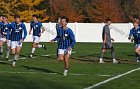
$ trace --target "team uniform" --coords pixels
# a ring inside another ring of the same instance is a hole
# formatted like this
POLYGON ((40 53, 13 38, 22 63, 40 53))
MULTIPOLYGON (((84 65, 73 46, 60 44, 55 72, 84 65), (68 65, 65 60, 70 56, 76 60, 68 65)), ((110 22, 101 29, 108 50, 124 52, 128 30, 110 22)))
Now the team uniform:
MULTIPOLYGON (((2 33, 4 26, 3 22, 0 22, 0 39, 3 43, 4 38, 3 40, 2 33)), ((3 46, 0 46, 0 59, 2 56, 3 50, 3 46)))
POLYGON ((130 36, 133 41, 134 39, 134 42, 135 48, 140 47, 140 27, 136 28, 138 29, 132 28, 130 31, 129 36, 130 36))
POLYGON ((0 40, 5 42, 7 40, 2 38, 4 38, 3 34, 4 28, 4 23, 2 22, 0 22, 0 40))
POLYGON ((107 49, 111 49, 113 46, 111 41, 110 30, 109 26, 105 25, 103 28, 102 36, 103 42, 105 38, 104 37, 105 33, 106 35, 106 44, 105 45, 103 44, 102 48, 105 49, 103 48, 107 49), (104 46, 105 46, 105 47, 104 48, 104 46))
MULTIPOLYGON (((131 29, 129 35, 129 39, 131 39, 132 43, 134 41, 135 50, 136 48, 140 48, 140 27, 136 28, 138 29, 133 28, 131 29)), ((135 52, 137 58, 137 62, 140 62, 140 58, 139 54, 138 54, 135 52)))
POLYGON ((74 34, 73 33, 71 29, 67 27, 66 31, 65 29, 64 31, 62 27, 61 27, 57 29, 57 35, 55 39, 54 40, 54 41, 58 41, 58 54, 64 54, 64 55, 68 53, 69 53, 70 55, 72 50, 70 51, 68 51, 68 47, 71 46, 69 47, 73 48, 76 43, 74 34))
POLYGON ((20 41, 22 38, 24 40, 25 39, 27 35, 27 31, 25 25, 23 23, 19 24, 15 22, 11 23, 11 38, 10 36, 11 42, 11 49, 13 49, 17 47, 22 47, 22 43, 20 41))
POLYGON ((9 23, 7 23, 3 25, 3 28, 1 32, 1 36, 0 41, 1 39, 4 43, 7 39, 8 41, 7 45, 10 46, 11 42, 10 35, 11 28, 11 24, 9 23))
POLYGON ((48 49, 44 46, 46 45, 40 45, 39 42, 41 34, 42 33, 41 30, 43 27, 42 23, 40 22, 36 22, 32 21, 30 24, 30 28, 33 29, 33 43, 34 43, 38 46, 36 47, 32 47, 32 51, 30 55, 28 55, 32 58, 36 48, 44 48, 46 50, 48 49))
POLYGON ((42 27, 43 27, 41 22, 34 23, 36 22, 32 21, 30 24, 31 29, 33 29, 33 42, 38 43, 39 43, 40 38, 41 34, 41 31, 42 27))

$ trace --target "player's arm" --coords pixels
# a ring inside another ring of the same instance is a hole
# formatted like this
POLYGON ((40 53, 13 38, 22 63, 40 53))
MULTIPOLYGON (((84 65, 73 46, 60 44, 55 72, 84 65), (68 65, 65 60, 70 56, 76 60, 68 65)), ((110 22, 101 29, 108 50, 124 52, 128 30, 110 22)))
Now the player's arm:
POLYGON ((41 25, 42 32, 40 33, 44 33, 45 29, 43 25, 42 26, 42 22, 40 25, 41 25))
POLYGON ((30 28, 29 32, 29 36, 30 34, 31 36, 32 28, 30 28))
POLYGON ((131 40, 132 43, 134 39, 133 34, 133 29, 131 29, 129 35, 128 39, 131 40))
POLYGON ((72 42, 71 41, 70 47, 73 48, 76 43, 75 36, 73 32, 71 30, 70 32, 70 38, 72 42))
POLYGON ((33 26, 32 28, 32 23, 30 23, 30 26, 29 35, 31 35, 32 30, 33 26))
POLYGON ((23 25, 23 32, 21 42, 23 42, 27 35, 27 31, 25 25, 23 25))
POLYGON ((9 24, 8 29, 6 33, 6 39, 9 40, 10 36, 9 38, 10 35, 11 27, 9 24))
POLYGON ((115 41, 113 40, 115 39, 111 38, 112 41, 115 41))
POLYGON ((105 46, 106 43, 106 33, 104 33, 104 39, 103 42, 105 46))
POLYGON ((57 35, 55 38, 50 41, 53 43, 54 43, 54 42, 59 40, 59 37, 57 35))
POLYGON ((42 32, 40 33, 44 33, 45 29, 42 25, 41 29, 42 27, 42 32))
POLYGON ((130 40, 132 35, 132 30, 131 28, 128 39, 130 40))

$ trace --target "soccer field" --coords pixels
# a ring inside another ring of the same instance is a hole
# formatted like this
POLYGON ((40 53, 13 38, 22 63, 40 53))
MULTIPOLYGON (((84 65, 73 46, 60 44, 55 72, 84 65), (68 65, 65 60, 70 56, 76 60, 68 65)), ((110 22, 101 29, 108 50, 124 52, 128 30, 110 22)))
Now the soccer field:
POLYGON ((0 89, 81 89, 86 88, 90 89, 90 87, 93 89, 140 89, 140 68, 140 64, 136 63, 133 44, 125 43, 114 43, 114 46, 116 53, 117 60, 121 63, 117 64, 112 64, 112 60, 111 58, 110 51, 107 51, 104 58, 107 63, 103 64, 99 64, 98 62, 101 50, 101 43, 77 43, 74 49, 73 50, 72 55, 70 61, 70 68, 68 74, 68 76, 63 76, 63 62, 57 61, 56 58, 56 52, 57 44, 46 43, 42 43, 47 45, 48 50, 46 51, 42 49, 37 49, 35 55, 32 59, 28 57, 30 52, 31 52, 31 43, 24 43, 22 49, 21 55, 20 56, 20 60, 17 61, 17 63, 16 67, 11 67, 12 61, 10 62, 5 61, 4 62, 5 58, 3 54, 3 58, 0 63, 0 89), (103 81, 106 81, 106 82, 103 83, 103 81))

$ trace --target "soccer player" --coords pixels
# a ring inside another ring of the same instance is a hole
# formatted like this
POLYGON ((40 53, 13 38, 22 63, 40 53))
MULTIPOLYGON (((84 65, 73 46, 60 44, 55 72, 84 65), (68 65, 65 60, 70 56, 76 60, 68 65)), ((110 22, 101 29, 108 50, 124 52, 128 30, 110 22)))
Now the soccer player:
POLYGON ((20 21, 20 17, 21 16, 18 15, 14 16, 15 20, 15 22, 12 22, 11 25, 11 33, 10 31, 11 35, 11 45, 12 53, 14 56, 14 60, 12 64, 12 66, 15 66, 16 65, 16 61, 18 60, 21 48, 22 48, 22 44, 27 35, 27 31, 25 25, 26 24, 24 24, 20 21))
POLYGON ((58 41, 58 60, 63 61, 64 59, 64 76, 67 76, 67 74, 69 66, 69 60, 72 50, 72 49, 76 43, 75 38, 75 37, 72 30, 69 28, 67 26, 69 19, 67 17, 63 16, 62 18, 61 16, 61 26, 63 26, 58 29, 57 30, 57 35, 52 41, 53 44, 55 41, 58 41))
POLYGON ((1 57, 3 52, 3 48, 2 43, 3 43, 2 38, 2 33, 1 33, 3 29, 4 24, 3 23, 3 17, 4 16, 0 15, 0 59, 1 57))
POLYGON ((7 49, 6 56, 6 60, 8 60, 10 53, 10 46, 11 42, 10 37, 11 26, 9 22, 8 24, 8 17, 7 16, 3 16, 3 21, 4 25, 2 31, 1 29, 1 34, 2 38, 0 40, 1 40, 1 44, 0 44, 2 47, 5 41, 7 42, 7 49))
POLYGON ((41 22, 38 21, 38 16, 36 15, 31 16, 33 17, 33 21, 31 21, 30 25, 30 29, 29 34, 30 36, 33 29, 33 41, 32 50, 30 54, 31 59, 32 58, 36 48, 44 48, 46 50, 48 49, 44 46, 46 45, 40 45, 39 42, 41 34, 45 31, 45 30, 41 22), (41 30, 42 28, 42 32, 41 30))
POLYGON ((103 56, 107 49, 110 49, 111 50, 111 54, 113 58, 113 63, 118 63, 118 62, 115 58, 115 53, 114 48, 111 41, 115 41, 113 40, 115 39, 111 38, 109 25, 111 24, 111 19, 107 18, 106 20, 106 24, 103 28, 102 36, 103 42, 102 51, 101 56, 99 62, 100 63, 105 63, 103 60, 103 56))
POLYGON ((137 19, 136 18, 133 22, 133 26, 134 26, 130 31, 129 38, 127 38, 131 40, 132 43, 134 40, 135 49, 136 57, 137 61, 135 62, 140 62, 140 33, 139 20, 137 19))

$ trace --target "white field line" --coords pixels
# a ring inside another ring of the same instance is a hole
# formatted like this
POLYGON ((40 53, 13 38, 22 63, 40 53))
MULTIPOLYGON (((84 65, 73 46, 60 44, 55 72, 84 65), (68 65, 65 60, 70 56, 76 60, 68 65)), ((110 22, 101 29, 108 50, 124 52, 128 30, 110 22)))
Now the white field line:
MULTIPOLYGON (((46 57, 55 55, 57 54, 49 54, 47 55, 41 55, 45 57, 46 56, 46 57)), ((77 52, 73 51, 72 54, 75 54, 77 52)))
POLYGON ((116 76, 103 81, 96 84, 93 84, 93 85, 83 89, 92 89, 99 86, 111 81, 119 78, 134 72, 140 70, 140 68, 136 68, 138 69, 134 69, 122 74, 116 76))
MULTIPOLYGON (((9 71, 0 71, 0 73, 4 73, 15 74, 40 74, 53 75, 58 75, 58 73, 46 73, 32 72, 23 72, 15 71, 17 72, 9 71)), ((113 75, 108 75, 94 74, 82 74, 72 73, 68 73, 68 75, 77 76, 82 76, 93 75, 102 77, 115 76, 113 75)))
MULTIPOLYGON (((49 54, 47 55, 41 55, 45 57, 46 56, 46 57, 55 55, 57 54, 49 54)), ((28 58, 29 57, 20 57, 19 60, 21 59, 24 60, 28 58)), ((15 59, 12 59, 8 61, 13 61, 15 59)), ((73 54, 77 52, 73 51, 72 54, 73 54)), ((31 59, 35 58, 37 57, 34 57, 31 59)))

